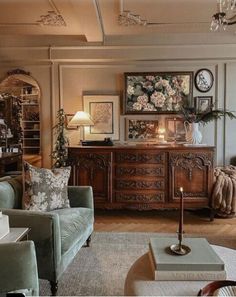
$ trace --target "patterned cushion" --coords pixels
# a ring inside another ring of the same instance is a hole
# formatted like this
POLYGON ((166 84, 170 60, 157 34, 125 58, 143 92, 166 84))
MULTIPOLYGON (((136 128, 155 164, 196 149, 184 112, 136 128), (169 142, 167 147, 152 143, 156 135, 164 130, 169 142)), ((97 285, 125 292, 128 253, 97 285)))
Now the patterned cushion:
POLYGON ((61 208, 69 208, 70 206, 68 198, 67 188, 71 167, 57 168, 52 170, 43 168, 38 168, 33 166, 26 162, 24 163, 25 177, 25 191, 23 201, 23 208, 29 210, 40 211, 48 211, 61 208))

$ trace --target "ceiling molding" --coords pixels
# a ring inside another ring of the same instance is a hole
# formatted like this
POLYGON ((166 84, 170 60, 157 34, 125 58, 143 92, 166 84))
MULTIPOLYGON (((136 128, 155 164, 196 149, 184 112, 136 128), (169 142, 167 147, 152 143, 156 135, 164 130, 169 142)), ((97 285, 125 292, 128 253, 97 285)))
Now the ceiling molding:
POLYGON ((41 15, 40 14, 39 19, 32 23, 33 22, 25 23, 26 22, 18 23, 13 22, 5 23, 0 23, 1 28, 3 25, 4 27, 11 26, 9 27, 16 26, 56 26, 58 27, 62 26, 66 26, 66 23, 63 17, 58 8, 55 4, 53 0, 48 0, 48 4, 50 5, 51 9, 50 11, 49 9, 45 15, 41 15))
POLYGON ((37 23, 42 26, 66 26, 66 23, 63 18, 61 14, 58 14, 54 11, 48 11, 48 14, 44 15, 41 15, 39 20, 37 20, 37 23))
POLYGON ((104 44, 105 40, 105 32, 103 22, 100 8, 98 0, 93 0, 94 5, 96 12, 97 16, 100 26, 102 34, 102 41, 104 44))
POLYGON ((55 4, 53 0, 48 0, 49 3, 52 9, 53 10, 47 11, 49 13, 45 15, 40 15, 40 20, 36 21, 41 25, 46 26, 66 26, 66 23, 61 13, 58 8, 55 4))

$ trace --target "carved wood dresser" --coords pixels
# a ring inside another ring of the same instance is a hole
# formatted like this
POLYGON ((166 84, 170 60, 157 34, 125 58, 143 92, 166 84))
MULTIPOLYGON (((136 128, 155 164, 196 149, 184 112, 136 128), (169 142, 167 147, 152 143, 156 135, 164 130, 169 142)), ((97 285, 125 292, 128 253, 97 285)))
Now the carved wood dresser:
POLYGON ((179 208, 179 189, 182 185, 184 189, 185 201, 185 208, 192 208, 211 207, 211 201, 210 200, 213 181, 214 147, 186 147, 182 145, 176 145, 156 146, 152 145, 120 146, 115 145, 111 147, 107 146, 81 146, 68 148, 68 155, 69 163, 72 167, 72 173, 70 179, 70 185, 90 185, 93 187, 95 207, 111 209, 120 208, 130 208, 143 210, 148 209, 171 208, 179 208))

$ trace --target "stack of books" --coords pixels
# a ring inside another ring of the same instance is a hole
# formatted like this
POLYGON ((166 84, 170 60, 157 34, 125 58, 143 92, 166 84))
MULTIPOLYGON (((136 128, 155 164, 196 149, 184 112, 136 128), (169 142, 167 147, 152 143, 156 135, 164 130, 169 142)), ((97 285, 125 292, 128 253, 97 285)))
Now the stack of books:
POLYGON ((200 280, 226 280, 226 274, 224 262, 221 259, 216 253, 205 238, 189 238, 185 239, 183 244, 188 246, 191 248, 191 252, 187 255, 181 256, 173 254, 169 248, 173 244, 175 244, 177 240, 172 237, 158 237, 150 239, 149 250, 149 256, 154 277, 155 280, 200 280))

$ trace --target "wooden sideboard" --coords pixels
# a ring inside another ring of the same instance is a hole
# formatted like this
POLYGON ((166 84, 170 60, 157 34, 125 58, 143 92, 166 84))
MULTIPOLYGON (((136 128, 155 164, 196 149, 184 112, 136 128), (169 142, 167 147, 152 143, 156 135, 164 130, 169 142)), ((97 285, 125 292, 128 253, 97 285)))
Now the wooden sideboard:
POLYGON ((72 173, 70 179, 70 185, 90 185, 93 187, 95 207, 100 208, 113 209, 120 208, 129 208, 143 210, 148 209, 171 208, 178 208, 180 195, 179 188, 182 186, 184 190, 186 208, 190 208, 211 207, 211 201, 210 200, 213 181, 214 147, 186 147, 182 145, 168 145, 164 146, 152 145, 139 145, 133 146, 127 145, 125 146, 117 146, 89 147, 81 146, 68 148, 69 163, 72 167, 72 173))

